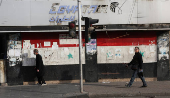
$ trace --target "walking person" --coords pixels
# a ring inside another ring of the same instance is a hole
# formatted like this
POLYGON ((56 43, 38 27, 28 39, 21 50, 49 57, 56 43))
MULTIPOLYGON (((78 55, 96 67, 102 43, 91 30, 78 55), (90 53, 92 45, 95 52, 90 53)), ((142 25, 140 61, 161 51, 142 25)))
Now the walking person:
POLYGON ((36 73, 38 80, 38 85, 46 85, 45 81, 43 77, 45 73, 45 70, 42 58, 40 54, 38 53, 38 49, 34 49, 34 53, 36 56, 36 65, 35 70, 36 68, 36 73))
POLYGON ((145 78, 143 76, 143 71, 142 67, 143 63, 142 56, 139 52, 139 47, 135 47, 135 55, 133 57, 132 61, 127 65, 125 66, 127 67, 131 65, 132 65, 131 68, 133 70, 133 74, 130 81, 126 86, 129 87, 131 87, 132 83, 133 85, 134 79, 135 79, 137 74, 138 74, 139 78, 142 80, 143 84, 144 85, 140 87, 147 87, 147 85, 145 81, 145 78))

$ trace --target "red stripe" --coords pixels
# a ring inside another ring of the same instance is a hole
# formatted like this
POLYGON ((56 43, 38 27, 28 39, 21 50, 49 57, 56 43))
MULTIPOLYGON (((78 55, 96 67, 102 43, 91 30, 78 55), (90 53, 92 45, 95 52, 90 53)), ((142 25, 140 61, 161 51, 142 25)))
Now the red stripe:
MULTIPOLYGON (((51 48, 53 43, 53 42, 57 42, 58 46, 61 47, 79 47, 79 43, 78 45, 74 44, 60 44, 59 41, 59 34, 68 34, 68 32, 62 33, 57 33, 51 32, 53 33, 49 32, 51 33, 45 32, 47 33, 21 33, 22 39, 22 44, 24 41, 25 40, 30 40, 31 45, 32 44, 35 44, 35 48, 37 48, 37 42, 40 46, 40 42, 43 49, 44 48, 51 48), (51 46, 44 46, 44 42, 47 41, 51 42, 51 46)), ((84 43, 84 36, 82 40, 84 43)), ((85 44, 82 45, 85 46, 85 44)), ((22 45, 23 48, 23 44, 22 45)))
POLYGON ((150 31, 144 32, 145 31, 141 32, 143 31, 138 32, 140 31, 129 32, 125 33, 127 32, 123 32, 117 31, 119 32, 97 32, 97 46, 133 46, 142 45, 157 44, 157 37, 156 32, 148 32, 150 31))
MULTIPOLYGON (((157 36, 155 31, 133 31, 129 32, 121 31, 116 31, 112 32, 97 32, 97 46, 128 46, 147 45, 151 44, 151 42, 152 41, 156 41, 152 43, 152 44, 157 44, 157 36)), ((51 33, 46 32, 47 33, 21 33, 22 39, 22 43, 25 40, 30 40, 31 45, 32 44, 35 44, 35 48, 37 48, 37 43, 42 45, 42 48, 51 48, 53 43, 53 42, 57 42, 59 47, 77 47, 80 45, 72 44, 60 44, 59 41, 59 34, 68 34, 68 32, 62 33, 57 33, 53 32, 51 33), (51 46, 44 46, 44 41, 49 41, 51 42, 51 46)), ((84 42, 85 41, 84 37, 84 33, 83 32, 83 37, 82 41, 84 42)), ((85 44, 82 45, 85 46, 85 44)))

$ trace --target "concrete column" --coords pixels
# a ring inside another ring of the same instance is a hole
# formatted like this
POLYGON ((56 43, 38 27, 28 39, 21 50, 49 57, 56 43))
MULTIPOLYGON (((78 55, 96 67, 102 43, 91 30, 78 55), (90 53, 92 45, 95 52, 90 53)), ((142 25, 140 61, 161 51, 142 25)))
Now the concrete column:
POLYGON ((169 62, 170 64, 169 59, 169 31, 162 31, 158 33, 157 38, 157 53, 158 51, 157 56, 157 80, 159 81, 166 80, 170 80, 170 76, 169 74, 170 70, 169 72, 170 65, 169 62))
POLYGON ((0 84, 6 83, 6 71, 5 68, 6 70, 5 65, 5 61, 4 60, 0 60, 0 84))
MULTIPOLYGON (((170 59, 169 61, 169 78, 170 76, 170 59)), ((169 32, 169 42, 170 44, 170 30, 169 32)), ((170 49, 170 45, 169 44, 169 49, 170 49)), ((170 53, 169 51, 169 55, 170 57, 170 53)))

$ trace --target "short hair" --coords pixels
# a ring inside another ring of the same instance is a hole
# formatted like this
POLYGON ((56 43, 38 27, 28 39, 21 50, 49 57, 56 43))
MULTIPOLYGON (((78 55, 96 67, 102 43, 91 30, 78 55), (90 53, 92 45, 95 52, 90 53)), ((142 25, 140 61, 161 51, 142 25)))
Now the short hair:
POLYGON ((38 53, 38 49, 34 49, 34 52, 37 53, 38 53))
POLYGON ((137 48, 139 51, 139 47, 134 47, 137 48))

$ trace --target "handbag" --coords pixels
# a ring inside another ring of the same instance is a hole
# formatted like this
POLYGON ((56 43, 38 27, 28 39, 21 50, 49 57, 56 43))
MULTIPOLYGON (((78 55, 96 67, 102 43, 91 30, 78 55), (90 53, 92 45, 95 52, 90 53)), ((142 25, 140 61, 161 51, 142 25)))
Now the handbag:
POLYGON ((143 77, 143 69, 141 70, 139 70, 138 75, 139 77, 143 77))
POLYGON ((143 77, 143 72, 139 72, 138 75, 139 77, 143 77))

